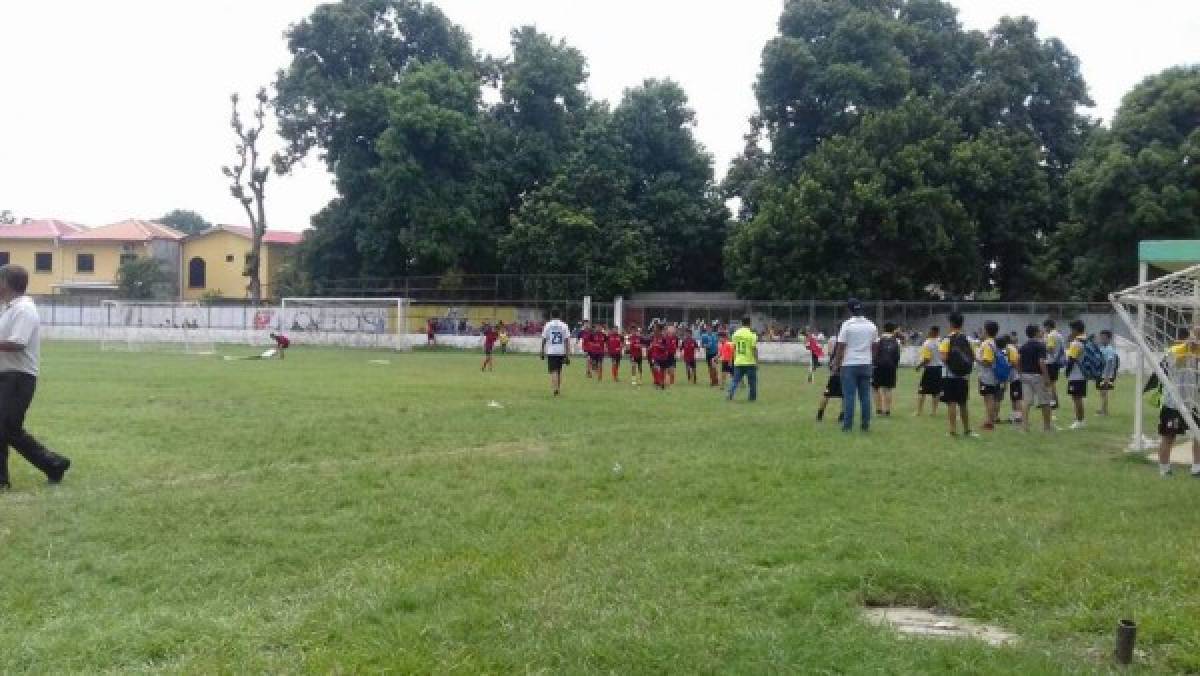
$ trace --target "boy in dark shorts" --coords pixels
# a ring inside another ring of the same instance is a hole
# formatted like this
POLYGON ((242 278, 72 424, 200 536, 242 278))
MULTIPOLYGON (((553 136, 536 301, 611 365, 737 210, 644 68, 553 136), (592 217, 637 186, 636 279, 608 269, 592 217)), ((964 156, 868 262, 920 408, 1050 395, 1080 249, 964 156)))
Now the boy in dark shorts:
POLYGON ((963 435, 969 438, 978 438, 978 434, 971 432, 967 405, 970 375, 974 367, 975 357, 968 339, 963 333, 964 318, 960 313, 954 313, 949 316, 951 331, 939 344, 939 354, 943 364, 943 372, 941 402, 947 405, 947 410, 950 436, 957 437, 956 422, 961 418, 963 435), (956 374, 955 366, 964 370, 956 374))
POLYGON ((727 332, 722 331, 719 333, 718 352, 718 356, 720 363, 720 388, 725 389, 728 378, 733 374, 733 344, 729 341, 727 332))
POLYGON ((1082 361, 1084 356, 1085 324, 1079 320, 1074 320, 1070 323, 1071 337, 1067 351, 1068 363, 1067 367, 1068 395, 1072 398, 1075 418, 1069 429, 1074 430, 1082 429, 1086 426, 1084 400, 1087 395, 1087 379, 1083 369, 1082 361))
POLYGON ((669 345, 661 324, 655 324, 648 351, 651 364, 654 384, 657 389, 665 390, 667 370, 671 361, 669 345))
POLYGON ((941 392, 943 366, 940 359, 939 347, 940 339, 940 327, 932 325, 921 348, 921 360, 917 368, 921 375, 918 393, 917 417, 923 415, 926 396, 931 399, 931 415, 936 415, 938 402, 941 392))
POLYGON ((624 345, 624 339, 620 331, 615 327, 608 333, 606 345, 609 359, 610 359, 613 382, 619 382, 619 371, 624 345))
POLYGON ((588 356, 588 367, 589 371, 594 372, 597 383, 603 381, 603 363, 607 339, 603 326, 598 325, 589 332, 585 333, 584 342, 585 350, 588 356))
POLYGON ((895 323, 888 322, 884 326, 884 332, 875 347, 874 362, 872 377, 872 385, 874 390, 876 411, 878 415, 890 417, 894 390, 897 384, 897 377, 901 353, 901 348, 899 340, 895 334, 897 327, 895 323))
POLYGON ((687 380, 692 384, 697 384, 697 367, 696 352, 699 346, 698 342, 694 339, 692 329, 687 329, 680 348, 683 360, 685 364, 685 372, 687 380))
POLYGON ((481 367, 481 371, 494 370, 493 352, 495 344, 499 335, 498 331, 489 324, 484 324, 482 331, 484 355, 483 363, 481 367))
POLYGON ((638 327, 631 327, 627 336, 627 349, 631 362, 631 384, 635 386, 639 385, 643 375, 643 360, 644 348, 642 335, 638 327))
POLYGON ((676 327, 672 325, 667 327, 664 338, 668 352, 667 363, 665 369, 665 373, 666 379, 663 386, 675 384, 676 365, 677 361, 676 356, 679 349, 679 339, 676 332, 676 327))
MULTIPOLYGON (((1159 460, 1160 476, 1167 478, 1172 475, 1171 456, 1177 437, 1189 430, 1180 409, 1184 406, 1176 403, 1169 390, 1163 388, 1163 397, 1158 430, 1160 435, 1159 460)), ((1176 383, 1195 387, 1197 362, 1200 357, 1200 336, 1186 328, 1179 328, 1177 335, 1177 342, 1168 349, 1167 361, 1163 364, 1169 376, 1175 371, 1175 377, 1180 380, 1191 380, 1191 382, 1176 383)), ((1194 438, 1192 444, 1193 461, 1190 473, 1192 477, 1200 478, 1200 438, 1194 438)), ((1200 411, 1192 410, 1193 419, 1200 418, 1200 411)))

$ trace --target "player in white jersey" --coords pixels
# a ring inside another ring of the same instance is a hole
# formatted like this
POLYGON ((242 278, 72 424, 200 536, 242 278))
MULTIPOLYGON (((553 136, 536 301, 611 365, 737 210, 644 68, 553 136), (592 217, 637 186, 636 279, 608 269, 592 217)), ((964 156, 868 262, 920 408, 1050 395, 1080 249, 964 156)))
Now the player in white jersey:
POLYGON ((561 312, 554 308, 551 312, 551 320, 543 327, 540 355, 547 363, 554 397, 560 394, 562 366, 569 365, 570 349, 570 329, 561 319, 561 312))

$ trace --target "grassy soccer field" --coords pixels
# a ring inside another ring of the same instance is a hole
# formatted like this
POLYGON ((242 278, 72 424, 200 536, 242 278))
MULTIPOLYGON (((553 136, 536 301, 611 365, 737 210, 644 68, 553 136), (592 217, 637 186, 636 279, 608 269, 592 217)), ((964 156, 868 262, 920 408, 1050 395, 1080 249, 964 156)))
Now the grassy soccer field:
POLYGON ((945 437, 943 420, 911 418, 915 377, 905 374, 897 414, 865 437, 812 421, 821 385, 807 385, 801 367, 765 367, 758 404, 726 403, 707 387, 680 385, 668 392, 584 379, 580 360, 568 369, 563 399, 551 400, 540 360, 502 355, 495 373, 479 374, 477 355, 295 349, 285 362, 234 362, 187 356, 102 353, 90 346, 54 344, 44 348, 44 371, 28 428, 76 462, 64 485, 49 489, 18 456, 11 459, 14 490, 0 498, 0 671, 359 672, 996 673, 1096 672, 1108 668, 1116 620, 1134 617, 1145 670, 1200 671, 1200 482, 1181 475, 1161 481, 1152 467, 1120 453, 1130 431, 1128 378, 1115 416, 1082 432, 1024 436, 1008 428, 975 442, 945 437), (904 639, 860 621, 859 607, 882 601, 937 606, 1004 626, 1022 637, 1013 647, 904 639))

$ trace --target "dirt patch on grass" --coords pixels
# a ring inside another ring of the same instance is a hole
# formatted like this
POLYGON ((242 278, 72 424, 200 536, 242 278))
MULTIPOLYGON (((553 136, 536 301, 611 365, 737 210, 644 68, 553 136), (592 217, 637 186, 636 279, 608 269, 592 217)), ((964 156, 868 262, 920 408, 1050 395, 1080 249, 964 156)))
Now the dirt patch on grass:
POLYGON ((479 447, 458 450, 452 454, 475 454, 500 456, 523 455, 543 455, 549 451, 548 445, 539 440, 525 440, 521 441, 499 442, 479 447))
POLYGON ((904 606, 869 606, 862 609, 864 619, 872 624, 889 627, 902 634, 924 638, 944 639, 969 638, 983 641, 994 646, 1002 646, 1015 643, 1019 638, 1013 633, 1002 628, 986 624, 967 618, 927 609, 904 606))

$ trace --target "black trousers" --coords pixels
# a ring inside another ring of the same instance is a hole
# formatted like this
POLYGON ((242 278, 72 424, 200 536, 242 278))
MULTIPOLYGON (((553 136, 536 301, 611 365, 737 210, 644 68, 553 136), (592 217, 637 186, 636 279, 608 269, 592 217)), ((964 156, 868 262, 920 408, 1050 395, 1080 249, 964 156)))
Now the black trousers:
POLYGON ((2 372, 0 376, 0 485, 9 484, 8 465, 8 458, 10 446, 33 465, 44 473, 48 473, 61 467, 67 460, 48 449, 25 431, 23 426, 26 413, 32 402, 36 388, 36 377, 22 372, 2 372))

